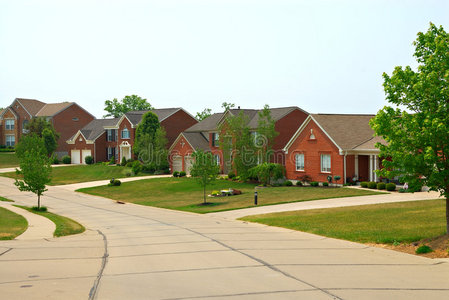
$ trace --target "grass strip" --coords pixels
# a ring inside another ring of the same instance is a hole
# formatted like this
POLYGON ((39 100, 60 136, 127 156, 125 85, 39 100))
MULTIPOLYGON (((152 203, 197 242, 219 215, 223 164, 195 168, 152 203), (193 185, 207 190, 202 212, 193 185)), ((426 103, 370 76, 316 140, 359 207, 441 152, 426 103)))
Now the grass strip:
POLYGON ((6 209, 0 206, 0 240, 9 240, 13 239, 23 233, 28 227, 28 223, 26 219, 22 216, 6 209))

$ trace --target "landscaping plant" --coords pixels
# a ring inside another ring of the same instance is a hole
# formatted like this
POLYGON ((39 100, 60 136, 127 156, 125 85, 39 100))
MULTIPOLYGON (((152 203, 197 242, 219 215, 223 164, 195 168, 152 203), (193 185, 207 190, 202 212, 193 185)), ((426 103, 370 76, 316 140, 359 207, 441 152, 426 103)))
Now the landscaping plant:
POLYGON ((191 176, 195 178, 199 184, 203 187, 203 198, 205 204, 206 202, 206 187, 211 183, 216 180, 217 176, 219 172, 219 167, 216 163, 213 156, 210 152, 205 152, 201 150, 197 150, 191 155, 194 159, 193 165, 191 169, 191 176))

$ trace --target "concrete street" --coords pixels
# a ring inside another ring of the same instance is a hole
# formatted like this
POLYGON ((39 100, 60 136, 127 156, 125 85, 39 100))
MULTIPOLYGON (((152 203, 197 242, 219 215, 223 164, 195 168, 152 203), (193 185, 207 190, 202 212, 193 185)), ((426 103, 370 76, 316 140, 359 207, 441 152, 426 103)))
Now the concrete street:
MULTIPOLYGON (((0 241, 0 299, 7 299, 370 299, 449 299, 449 262, 445 260, 434 260, 397 252, 290 230, 226 219, 218 215, 202 215, 128 204, 119 204, 111 200, 73 192, 70 188, 50 187, 41 202, 53 212, 73 218, 83 224, 88 230, 83 234, 59 238, 42 238, 6 241, 0 241)), ((12 199, 21 204, 35 205, 37 198, 33 195, 19 192, 8 178, 0 178, 0 195, 12 199)))

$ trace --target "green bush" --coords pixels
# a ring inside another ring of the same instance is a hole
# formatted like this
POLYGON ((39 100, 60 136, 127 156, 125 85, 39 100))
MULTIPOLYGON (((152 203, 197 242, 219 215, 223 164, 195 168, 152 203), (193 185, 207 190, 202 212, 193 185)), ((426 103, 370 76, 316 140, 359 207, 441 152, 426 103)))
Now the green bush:
POLYGON ((322 182, 322 186, 326 186, 325 187, 329 186, 329 182, 322 182))
POLYGON ((111 156, 109 163, 109 165, 111 165, 115 163, 115 157, 113 156, 111 156))
POLYGON ((88 166, 89 165, 93 164, 94 160, 92 156, 86 156, 85 158, 85 162, 88 166))
POLYGON ((296 183, 297 186, 303 186, 303 183, 302 182, 298 180, 296 183))
POLYGON ((341 176, 337 175, 335 175, 334 178, 335 181, 337 181, 341 179, 341 176))
POLYGON ((433 251, 431 247, 426 245, 422 245, 416 249, 415 253, 418 254, 422 254, 429 253, 433 251))
POLYGON ((309 183, 311 184, 310 185, 313 187, 318 187, 319 186, 319 182, 313 181, 309 183))
POLYGON ((123 157, 121 162, 121 166, 126 166, 127 162, 126 157, 123 157))
POLYGON ((368 186, 368 182, 361 182, 360 184, 362 188, 367 188, 368 186))
POLYGON ((186 176, 186 172, 185 171, 181 171, 179 174, 179 177, 185 177, 186 176))
POLYGON ((173 173, 173 177, 179 177, 179 172, 178 171, 174 171, 173 173))
POLYGON ((293 186, 293 183, 289 180, 288 180, 284 182, 284 185, 287 186, 293 186))
POLYGON ((233 172, 229 172, 228 174, 228 178, 232 180, 235 176, 236 177, 235 173, 233 172))
POLYGON ((382 182, 381 182, 377 184, 377 189, 380 190, 384 190, 386 188, 386 184, 382 182))
POLYGON ((395 191, 396 189, 396 184, 392 183, 387 183, 386 186, 386 190, 389 191, 395 191))
POLYGON ((232 179, 235 181, 240 181, 241 177, 240 176, 236 176, 232 179))
POLYGON ((377 183, 375 182, 368 182, 368 188, 372 189, 376 189, 377 187, 377 183))
POLYGON ((57 156, 53 154, 51 158, 51 163, 54 164, 59 164, 59 160, 57 156))
POLYGON ((109 184, 107 185, 110 186, 119 186, 121 185, 121 181, 117 179, 111 179, 109 184))
POLYGON ((62 162, 65 164, 70 164, 71 162, 71 157, 67 155, 65 155, 64 157, 63 155, 62 162))
POLYGON ((406 193, 406 190, 402 188, 401 188, 397 191, 400 193, 406 193))
POLYGON ((40 208, 36 206, 33 206, 31 209, 34 211, 42 212, 46 212, 47 211, 47 207, 43 206, 40 206, 40 208))
POLYGON ((132 168, 134 161, 130 160, 128 160, 125 166, 131 168, 132 168))
POLYGON ((132 166, 132 170, 136 176, 139 172, 143 171, 142 170, 142 166, 141 163, 137 160, 133 162, 132 166))
POLYGON ((312 178, 308 175, 304 175, 299 177, 298 176, 298 180, 299 180, 304 183, 308 183, 312 181, 312 178))

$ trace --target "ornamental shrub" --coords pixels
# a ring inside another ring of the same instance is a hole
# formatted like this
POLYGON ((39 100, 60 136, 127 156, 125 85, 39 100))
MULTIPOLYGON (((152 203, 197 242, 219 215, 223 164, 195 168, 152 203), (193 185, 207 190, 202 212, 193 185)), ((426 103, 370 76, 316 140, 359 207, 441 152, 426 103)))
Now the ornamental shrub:
POLYGON ((380 190, 384 190, 386 188, 386 184, 382 182, 381 182, 377 184, 377 189, 380 190))
POLYGON ((51 163, 54 164, 59 164, 59 160, 57 156, 58 155, 53 154, 51 158, 51 163))
POLYGON ((368 182, 361 182, 360 184, 362 188, 367 188, 368 186, 368 182))
POLYGON ((395 191, 396 189, 396 184, 392 183, 388 183, 387 185, 386 183, 386 190, 389 191, 395 191))
POLYGON ((376 189, 377 187, 377 183, 375 182, 368 182, 368 188, 372 189, 376 189))
POLYGON ((298 180, 296 183, 296 186, 303 186, 303 183, 302 182, 298 180))
POLYGON ((319 182, 313 181, 309 183, 311 184, 310 185, 313 187, 318 187, 319 186, 319 182))
POLYGON ((288 180, 284 182, 284 185, 287 186, 293 186, 293 183, 289 180, 288 180))
POLYGON ((422 245, 416 249, 415 252, 417 254, 422 254, 429 253, 433 251, 431 247, 426 245, 422 245))
POLYGON ((93 164, 94 161, 92 156, 86 156, 85 158, 85 162, 88 166, 89 165, 93 164))
POLYGON ((139 172, 143 171, 142 170, 142 166, 141 163, 137 160, 133 162, 132 166, 132 170, 136 176, 139 172))
POLYGON ((327 187, 329 186, 329 182, 322 182, 322 186, 327 187))
POLYGON ((65 164, 70 164, 71 162, 71 157, 67 155, 65 155, 64 157, 63 155, 62 162, 65 164))
POLYGON ((179 171, 179 177, 185 177, 186 176, 186 172, 185 171, 181 171, 180 173, 179 171))
POLYGON ((337 181, 341 179, 341 176, 337 175, 335 175, 334 178, 335 181, 337 181))
POLYGON ((174 171, 173 173, 173 177, 179 177, 179 172, 178 171, 174 171))
POLYGON ((117 179, 111 179, 109 184, 107 185, 110 186, 119 186, 121 185, 121 181, 117 179))
POLYGON ((234 172, 229 172, 228 174, 228 178, 232 180, 235 176, 236 176, 234 172))
POLYGON ((126 157, 123 157, 121 162, 121 166, 126 166, 127 164, 127 162, 126 157))

